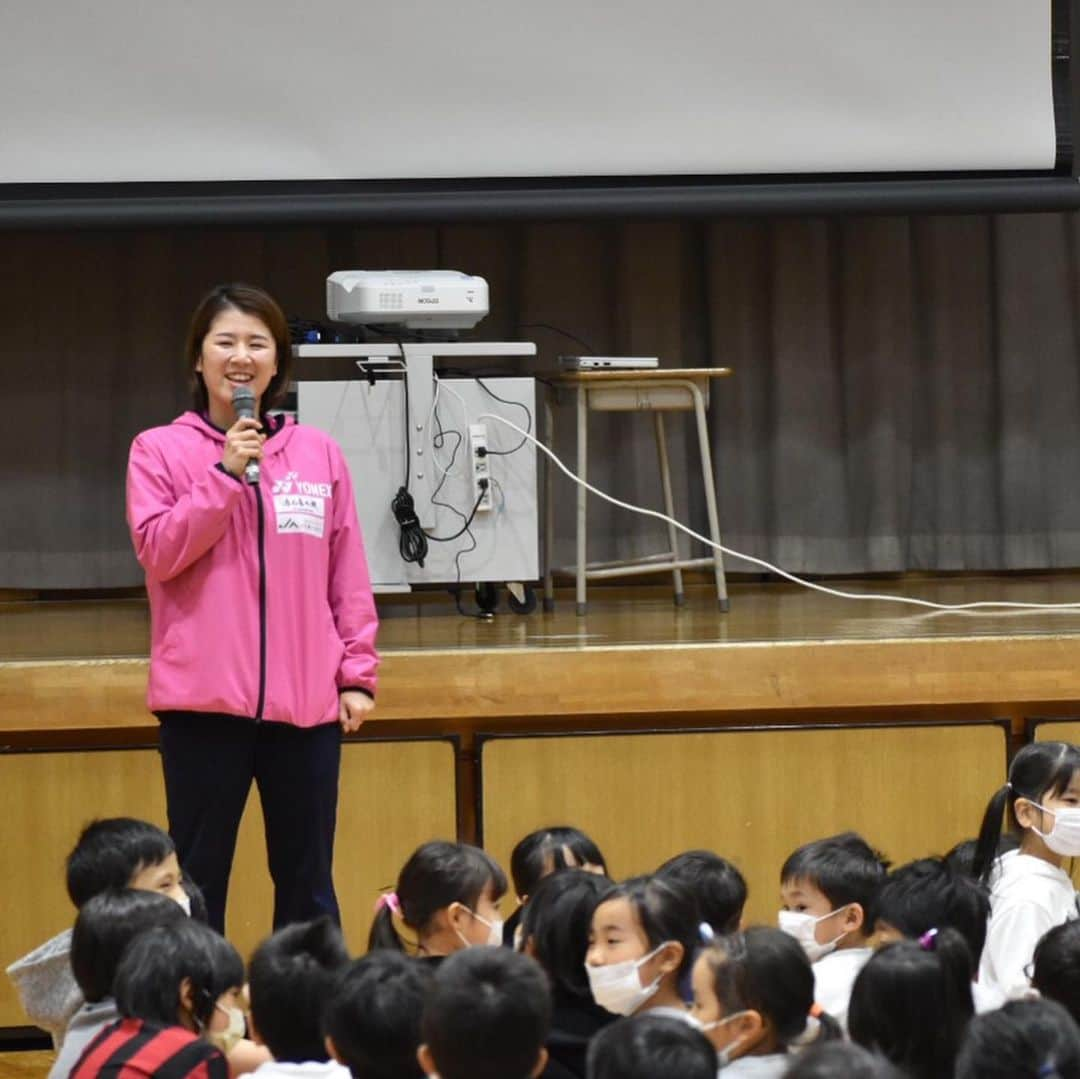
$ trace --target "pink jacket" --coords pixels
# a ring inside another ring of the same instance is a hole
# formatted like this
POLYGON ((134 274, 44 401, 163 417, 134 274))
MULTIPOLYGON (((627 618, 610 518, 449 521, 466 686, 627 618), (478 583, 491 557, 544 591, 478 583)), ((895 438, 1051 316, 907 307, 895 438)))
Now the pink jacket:
POLYGON ((290 421, 281 423, 265 442, 259 487, 251 487, 219 469, 225 436, 195 412, 186 412, 170 424, 142 432, 131 445, 127 478, 127 518, 138 560, 145 570, 151 613, 149 709, 218 712, 309 727, 338 720, 338 690, 357 687, 374 695, 378 657, 374 644, 378 624, 349 472, 339 447, 326 433, 290 421))

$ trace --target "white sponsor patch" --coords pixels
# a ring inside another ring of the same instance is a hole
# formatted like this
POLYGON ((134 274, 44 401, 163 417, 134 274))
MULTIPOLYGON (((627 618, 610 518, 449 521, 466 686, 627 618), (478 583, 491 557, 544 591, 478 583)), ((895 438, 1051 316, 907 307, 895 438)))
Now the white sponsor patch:
POLYGON ((277 533, 305 534, 320 538, 324 536, 325 520, 325 497, 299 494, 276 494, 273 496, 277 523, 277 533))

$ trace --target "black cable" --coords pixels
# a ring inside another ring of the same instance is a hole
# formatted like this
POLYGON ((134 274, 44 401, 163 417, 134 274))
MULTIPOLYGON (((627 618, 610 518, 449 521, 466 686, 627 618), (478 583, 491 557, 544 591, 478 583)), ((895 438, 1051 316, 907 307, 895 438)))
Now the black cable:
POLYGON ((435 542, 450 542, 459 538, 468 531, 487 492, 489 482, 485 479, 479 480, 480 492, 461 530, 449 537, 439 537, 427 532, 424 533, 428 540, 435 542))
POLYGON ((540 328, 549 330, 581 345, 591 354, 595 355, 596 351, 590 344, 579 337, 559 327, 546 323, 542 323, 519 324, 518 328, 519 330, 540 328))
MULTIPOLYGON (((474 379, 487 394, 500 403, 521 408, 526 414, 526 432, 531 436, 532 428, 532 414, 528 406, 521 402, 505 399, 494 393, 484 382, 480 376, 474 374, 474 379)), ((518 445, 508 450, 500 450, 488 448, 487 455, 510 455, 517 452, 524 447, 529 440, 528 436, 522 438, 518 445)))
POLYGON ((399 551, 401 557, 406 563, 416 562, 422 569, 428 553, 428 541, 416 514, 413 499, 405 487, 401 487, 393 499, 391 505, 392 512, 400 528, 399 551))

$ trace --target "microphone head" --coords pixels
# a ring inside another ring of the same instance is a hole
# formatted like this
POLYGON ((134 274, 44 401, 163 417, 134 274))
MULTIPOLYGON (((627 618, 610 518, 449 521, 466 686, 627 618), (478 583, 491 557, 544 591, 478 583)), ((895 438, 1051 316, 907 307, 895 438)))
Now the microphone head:
POLYGON ((240 385, 233 388, 232 393, 232 403, 238 418, 253 418, 255 414, 255 395, 249 387, 240 385))

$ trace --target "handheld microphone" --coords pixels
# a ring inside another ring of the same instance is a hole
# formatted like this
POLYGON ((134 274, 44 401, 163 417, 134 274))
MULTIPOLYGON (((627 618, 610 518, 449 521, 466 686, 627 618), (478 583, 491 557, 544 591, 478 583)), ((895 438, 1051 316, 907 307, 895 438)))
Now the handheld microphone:
MULTIPOLYGON (((232 403, 238 419, 249 418, 255 418, 255 396, 252 390, 245 386, 234 386, 232 393, 232 403)), ((246 483, 256 487, 260 481, 260 463, 256 460, 249 460, 245 466, 243 476, 246 483)))

